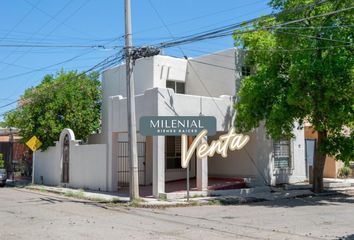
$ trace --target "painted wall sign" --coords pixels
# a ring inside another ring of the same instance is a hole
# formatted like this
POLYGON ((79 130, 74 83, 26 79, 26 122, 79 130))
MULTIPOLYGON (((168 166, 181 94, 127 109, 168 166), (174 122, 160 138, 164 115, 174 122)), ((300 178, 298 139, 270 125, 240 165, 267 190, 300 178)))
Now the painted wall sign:
POLYGON ((242 149, 248 142, 250 137, 248 135, 238 134, 235 133, 235 128, 231 127, 228 132, 228 133, 220 136, 218 140, 214 140, 209 144, 204 138, 207 134, 207 130, 203 130, 203 131, 199 133, 192 143, 188 149, 188 142, 187 135, 182 135, 181 144, 181 162, 182 168, 187 168, 189 161, 195 150, 198 158, 202 158, 207 156, 212 157, 216 153, 220 154, 223 158, 227 158, 227 151, 229 150, 233 151, 242 149))
POLYGON ((226 158, 228 150, 233 151, 242 149, 248 142, 250 138, 248 135, 241 134, 237 134, 234 127, 230 128, 226 134, 220 135, 218 140, 210 141, 210 146, 206 140, 206 136, 214 136, 216 133, 216 118, 211 116, 202 116, 198 117, 186 116, 181 117, 179 116, 175 117, 167 116, 145 116, 140 118, 140 134, 146 136, 181 136, 181 167, 186 169, 195 150, 198 158, 203 158, 207 156, 212 157, 216 153, 220 154, 223 158, 226 158), (188 147, 188 136, 196 136, 191 144, 188 147))
POLYGON ((140 134, 144 136, 154 136, 158 135, 167 136, 180 136, 183 134, 191 136, 195 136, 204 130, 208 130, 207 135, 212 136, 216 134, 216 118, 212 116, 197 116, 199 117, 191 116, 145 116, 140 118, 139 122, 140 126, 140 134))

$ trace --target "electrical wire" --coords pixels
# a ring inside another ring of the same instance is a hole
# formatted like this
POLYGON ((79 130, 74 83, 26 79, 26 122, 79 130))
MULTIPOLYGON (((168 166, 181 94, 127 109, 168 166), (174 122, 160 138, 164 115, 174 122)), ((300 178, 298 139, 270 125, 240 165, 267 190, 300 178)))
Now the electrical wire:
MULTIPOLYGON (((116 54, 112 55, 111 55, 85 71, 74 77, 78 78, 90 72, 95 70, 99 71, 108 67, 115 65, 120 62, 123 58, 122 54, 122 50, 116 54)), ((13 109, 4 112, 0 114, 0 116, 3 116, 10 112, 14 111, 30 103, 30 99, 26 99, 28 100, 25 102, 21 102, 21 105, 13 109)), ((50 86, 50 89, 46 89, 42 90, 43 92, 48 91, 52 91, 62 86, 68 81, 74 79, 72 78, 71 78, 59 84, 52 86, 50 86)), ((0 108, 4 108, 13 104, 18 103, 18 100, 16 100, 1 106, 0 107, 0 108)))
POLYGON ((4 36, 0 38, 0 42, 4 40, 8 36, 25 20, 32 12, 35 8, 36 7, 37 7, 40 2, 40 0, 38 1, 34 4, 33 3, 32 8, 30 8, 28 12, 15 24, 4 36))
MULTIPOLYGON (((80 10, 90 2, 91 1, 84 1, 77 9, 68 16, 61 22, 52 29, 49 33, 45 35, 45 37, 41 39, 41 41, 45 40, 47 36, 48 37, 49 36, 73 16, 80 10)), ((19 60, 25 56, 29 53, 31 48, 28 51, 21 55, 13 61, 10 63, 15 63, 19 60)), ((72 1, 69 1, 55 16, 55 17, 59 15, 59 13, 60 13, 72 3, 72 1)), ((43 25, 42 26, 38 32, 45 26, 50 22, 54 20, 54 18, 51 19, 43 25)), ((0 70, 0 71, 1 72, 3 69, 0 70)))
MULTIPOLYGON (((208 94, 210 96, 217 108, 220 112, 223 117, 223 113, 219 106, 216 102, 214 98, 212 96, 209 90, 202 80, 201 79, 198 73, 194 68, 193 65, 190 64, 191 68, 192 68, 203 87, 208 94)), ((165 27, 167 31, 168 31, 172 38, 175 38, 173 34, 170 30, 166 23, 164 21, 162 17, 157 10, 153 4, 151 0, 149 0, 149 2, 151 6, 165 27)), ((188 58, 183 50, 179 45, 178 47, 185 58, 188 62, 188 58)))
MULTIPOLYGON (((51 14, 44 10, 40 8, 36 5, 32 4, 30 1, 26 0, 25 1, 26 3, 30 5, 37 10, 42 13, 49 17, 49 18, 57 21, 58 22, 60 21, 58 20, 57 20, 56 16, 51 15, 51 14)), ((81 30, 74 27, 68 24, 67 25, 64 21, 63 25, 72 30, 75 32, 78 32, 84 35, 92 37, 92 36, 95 37, 97 36, 94 36, 88 33, 81 31, 81 30)))
POLYGON ((0 47, 3 48, 10 48, 14 47, 19 48, 89 48, 108 49, 114 49, 124 47, 115 45, 111 46, 101 45, 46 45, 28 44, 0 44, 0 47))
POLYGON ((147 29, 135 32, 133 32, 134 35, 140 33, 142 33, 159 29, 164 28, 166 28, 166 26, 170 26, 177 25, 184 23, 190 22, 201 19, 227 12, 234 11, 232 10, 239 9, 245 7, 251 6, 258 3, 264 2, 264 0, 260 0, 262 1, 258 1, 251 3, 249 3, 226 9, 220 11, 214 12, 207 14, 201 15, 196 17, 185 19, 180 21, 174 22, 167 24, 166 23, 161 26, 149 28, 147 29))
MULTIPOLYGON (((36 31, 32 33, 30 37, 25 40, 25 41, 29 40, 43 29, 51 22, 51 21, 52 20, 48 21, 41 25, 41 27, 36 30, 36 31)), ((55 16, 56 16, 62 13, 72 2, 70 1, 68 2, 57 12, 55 16)), ((5 56, 2 60, 3 61, 4 61, 9 58, 12 54, 12 52, 11 52, 5 56)), ((14 61, 10 63, 13 64, 18 60, 20 59, 18 58, 14 61)), ((0 68, 0 72, 4 70, 4 68, 2 68, 1 70, 0 68)), ((23 56, 25 54, 24 52, 23 56)))
MULTIPOLYGON (((179 45, 189 44, 198 41, 209 39, 213 39, 222 37, 234 34, 235 29, 241 28, 245 28, 245 24, 249 23, 253 23, 255 21, 261 18, 256 18, 248 21, 230 25, 220 28, 209 31, 205 33, 205 32, 200 33, 179 38, 181 40, 169 41, 160 43, 155 45, 156 47, 165 48, 173 47, 179 45)), ((257 31, 264 30, 275 29, 278 27, 283 27, 294 23, 303 22, 303 21, 325 16, 334 15, 346 11, 353 9, 354 7, 345 8, 317 15, 302 18, 274 25, 248 30, 243 31, 235 34, 240 34, 257 31)))

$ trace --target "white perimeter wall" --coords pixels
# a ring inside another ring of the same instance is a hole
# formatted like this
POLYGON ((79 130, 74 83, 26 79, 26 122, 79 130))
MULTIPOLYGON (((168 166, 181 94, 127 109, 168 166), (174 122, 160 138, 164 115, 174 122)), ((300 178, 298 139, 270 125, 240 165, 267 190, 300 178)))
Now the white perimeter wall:
POLYGON ((56 186, 60 184, 61 173, 60 152, 60 148, 58 147, 50 147, 45 151, 39 151, 35 152, 34 156, 35 162, 35 183, 40 184, 42 183, 41 180, 41 176, 43 176, 43 182, 46 185, 56 186))
MULTIPOLYGON (((65 184, 67 187, 80 188, 105 191, 107 190, 107 170, 106 144, 101 144, 79 145, 78 141, 74 140, 70 140, 70 146, 69 177, 69 183, 65 184)), ((61 181, 62 175, 62 141, 58 141, 54 147, 50 147, 44 152, 39 151, 35 153, 35 183, 42 184, 41 175, 43 178, 43 184, 55 186, 62 185, 61 181)))
POLYGON ((106 154, 106 144, 76 145, 71 144, 70 159, 70 173, 69 187, 106 191, 107 190, 106 181, 107 183, 106 154))

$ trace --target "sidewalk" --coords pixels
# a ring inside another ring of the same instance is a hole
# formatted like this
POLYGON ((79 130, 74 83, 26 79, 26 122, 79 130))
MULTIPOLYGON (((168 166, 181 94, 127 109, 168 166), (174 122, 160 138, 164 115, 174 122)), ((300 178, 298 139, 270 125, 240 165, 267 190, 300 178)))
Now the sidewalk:
POLYGON ((279 199, 301 197, 313 195, 311 191, 306 189, 296 190, 286 190, 279 188, 265 188, 263 187, 259 189, 255 188, 253 191, 242 194, 233 194, 229 191, 223 191, 223 194, 217 196, 197 197, 192 197, 188 203, 186 198, 178 199, 171 199, 167 200, 163 199, 147 198, 142 198, 137 202, 129 205, 129 197, 125 196, 120 196, 118 193, 86 191, 79 189, 74 189, 59 187, 52 187, 40 185, 29 185, 22 188, 25 189, 43 192, 47 192, 59 194, 63 196, 103 203, 107 203, 126 204, 131 206, 150 207, 188 206, 189 205, 204 205, 221 204, 223 205, 247 203, 265 201, 270 201, 279 199))
MULTIPOLYGON (((157 199, 150 197, 143 197, 133 203, 129 201, 127 193, 108 192, 96 191, 39 185, 31 185, 29 179, 18 179, 13 183, 8 182, 11 186, 34 191, 47 192, 58 194, 67 197, 103 203, 124 204, 132 206, 149 207, 179 206, 217 204, 236 204, 266 201, 271 201, 281 199, 289 199, 298 197, 313 196, 317 195, 311 191, 311 185, 306 183, 288 184, 283 187, 271 187, 265 186, 227 190, 207 191, 201 194, 196 191, 191 191, 189 203, 186 198, 186 192, 182 191, 166 194, 161 194, 161 198, 157 199)), ((326 191, 320 195, 336 194, 342 191, 354 191, 354 179, 324 179, 324 183, 326 191)))

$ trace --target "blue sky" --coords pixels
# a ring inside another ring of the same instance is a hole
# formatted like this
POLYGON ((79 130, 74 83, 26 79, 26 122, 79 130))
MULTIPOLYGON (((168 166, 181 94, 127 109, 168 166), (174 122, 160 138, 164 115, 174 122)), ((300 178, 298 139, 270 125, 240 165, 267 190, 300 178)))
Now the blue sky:
MULTIPOLYGON (((116 39, 124 34, 124 0, 1 0, 0 5, 0 45, 70 45, 124 45, 124 39, 116 39)), ((114 54, 117 50, 110 49, 70 48, 0 47, 0 114, 15 107, 17 104, 2 107, 18 98, 26 88, 37 85, 45 74, 56 73, 59 69, 84 71, 110 55, 114 54), (74 57, 78 57, 71 61, 66 61, 74 57)), ((268 0, 150 0, 153 4, 175 37, 187 35, 235 23, 269 13, 271 10, 267 5, 268 0)), ((149 0, 132 0, 133 41, 134 45, 146 45, 170 40, 171 36, 151 6, 149 0)), ((196 56, 232 47, 233 43, 231 36, 219 39, 209 40, 181 46, 188 57, 196 56)), ((164 49, 164 54, 175 56, 182 56, 179 48, 164 49)))

